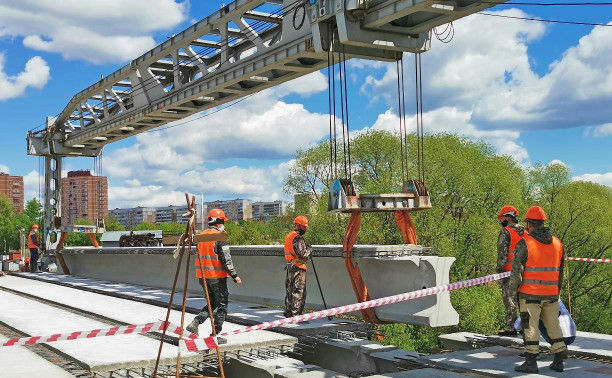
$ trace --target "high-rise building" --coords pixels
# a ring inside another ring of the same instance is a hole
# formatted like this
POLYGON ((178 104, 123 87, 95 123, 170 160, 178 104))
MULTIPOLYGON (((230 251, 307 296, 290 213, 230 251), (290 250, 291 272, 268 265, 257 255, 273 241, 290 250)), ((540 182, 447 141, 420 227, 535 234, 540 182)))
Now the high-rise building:
POLYGON ((14 212, 21 213, 24 209, 24 184, 22 176, 12 176, 5 173, 0 173, 0 193, 6 195, 13 205, 14 212))
POLYGON ((253 202, 252 204, 253 220, 265 221, 269 221, 271 217, 283 215, 287 208, 288 203, 283 201, 277 200, 279 201, 265 202, 253 202))
POLYGON ((108 189, 107 178, 103 176, 93 176, 89 170, 67 172, 67 177, 62 178, 62 224, 67 225, 74 224, 77 219, 88 219, 91 223, 95 225, 97 220, 106 218, 108 211, 108 189))
POLYGON ((237 199, 233 200, 221 201, 217 201, 209 202, 205 203, 206 210, 205 211, 205 216, 208 211, 214 208, 218 208, 224 211, 227 218, 232 221, 240 221, 238 220, 253 221, 253 214, 252 201, 243 199, 237 199))
POLYGON ((143 222, 154 224, 156 223, 156 213, 155 208, 147 207, 137 207, 135 208, 119 209, 109 210, 109 214, 116 218, 127 230, 131 230, 143 222))

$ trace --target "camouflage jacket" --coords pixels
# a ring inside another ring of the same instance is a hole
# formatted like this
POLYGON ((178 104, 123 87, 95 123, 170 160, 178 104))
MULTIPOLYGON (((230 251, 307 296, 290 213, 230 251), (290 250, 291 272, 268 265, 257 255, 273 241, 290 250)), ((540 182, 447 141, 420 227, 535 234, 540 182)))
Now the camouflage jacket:
MULTIPOLYGON (((516 246, 516 251, 513 263, 509 284, 509 291, 512 296, 514 296, 518 293, 519 297, 528 300, 535 300, 544 301, 542 300, 554 301, 558 300, 559 295, 545 296, 519 293, 518 290, 522 282, 524 268, 527 262, 528 256, 528 251, 526 242, 522 239, 516 246)), ((538 229, 535 229, 529 234, 538 241, 545 244, 552 244, 552 235, 548 227, 543 227, 538 229)), ((563 279, 565 257, 565 252, 563 251, 561 259, 561 262, 559 274, 559 294, 561 291, 563 279)))
MULTIPOLYGON (((508 261, 507 260, 507 255, 509 247, 511 243, 511 237, 510 232, 506 228, 502 228, 499 234, 497 244, 497 250, 498 254, 497 259, 497 272, 500 273, 504 271, 504 267, 508 261)), ((523 226, 516 223, 508 226, 514 228, 517 233, 522 236, 525 230, 523 226)))

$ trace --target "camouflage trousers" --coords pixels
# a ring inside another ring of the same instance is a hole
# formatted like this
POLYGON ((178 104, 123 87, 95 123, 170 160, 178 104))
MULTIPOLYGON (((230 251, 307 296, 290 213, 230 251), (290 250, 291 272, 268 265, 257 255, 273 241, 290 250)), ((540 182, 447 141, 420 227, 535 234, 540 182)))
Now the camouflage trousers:
POLYGON ((539 354, 539 342, 540 338, 539 321, 542 321, 551 340, 550 352, 553 354, 563 352, 566 348, 562 331, 560 327, 559 316, 559 305, 558 301, 550 301, 528 300, 524 298, 519 298, 521 323, 524 335, 524 348, 526 353, 539 354))
POLYGON ((289 317, 303 314, 302 313, 304 308, 306 297, 306 271, 298 268, 293 265, 288 264, 285 271, 287 271, 285 285, 286 289, 285 306, 284 316, 289 317))
MULTIPOLYGON (((228 311, 229 294, 227 286, 227 278, 223 278, 219 279, 208 279, 206 280, 211 307, 214 315, 214 322, 216 333, 220 333, 228 311)), ((203 324, 209 317, 208 307, 206 304, 195 318, 199 324, 203 324)), ((201 287, 205 286, 201 278, 199 280, 201 287)))
POLYGON ((510 282, 510 278, 505 278, 501 280, 502 290, 502 296, 504 305, 506 310, 505 315, 505 324, 507 330, 514 330, 514 324, 517 318, 517 306, 516 297, 510 293, 509 286, 510 282))

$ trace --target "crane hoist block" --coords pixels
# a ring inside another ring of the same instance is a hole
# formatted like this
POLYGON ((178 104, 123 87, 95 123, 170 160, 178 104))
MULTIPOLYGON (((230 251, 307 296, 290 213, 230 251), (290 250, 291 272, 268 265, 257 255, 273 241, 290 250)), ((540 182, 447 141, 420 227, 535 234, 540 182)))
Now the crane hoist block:
POLYGON ((414 211, 428 209, 432 208, 431 202, 428 191, 422 181, 416 180, 410 180, 405 183, 403 193, 380 194, 357 194, 351 181, 347 179, 339 179, 333 182, 329 195, 328 206, 328 212, 339 213, 348 213, 356 211, 367 212, 381 212, 405 210, 414 211))

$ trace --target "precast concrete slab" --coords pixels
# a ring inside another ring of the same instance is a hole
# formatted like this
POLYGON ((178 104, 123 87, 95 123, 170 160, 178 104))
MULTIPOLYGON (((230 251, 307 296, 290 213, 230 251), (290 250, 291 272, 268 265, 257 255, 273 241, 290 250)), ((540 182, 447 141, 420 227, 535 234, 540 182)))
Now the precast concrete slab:
POLYGON ((421 369, 417 369, 399 372, 395 373, 391 373, 379 375, 371 375, 367 378, 463 378, 466 376, 459 374, 442 369, 428 368, 421 369))
POLYGON ((347 339, 343 340, 335 339, 321 339, 312 345, 313 350, 313 354, 305 354, 301 356, 304 361, 308 363, 316 364, 324 368, 350 375, 353 372, 358 371, 369 374, 398 372, 400 363, 408 361, 414 361, 419 357, 418 353, 401 350, 392 345, 383 345, 372 341, 361 339, 347 339))
POLYGON ((279 356, 271 358, 261 358, 255 355, 239 355, 230 359, 224 366, 225 376, 232 377, 267 378, 275 378, 279 376, 277 372, 283 369, 291 369, 292 372, 296 369, 302 369, 304 365, 303 361, 284 356, 279 356))
MULTIPOLYGON (((170 299, 170 290, 117 282, 99 280, 89 278, 43 273, 44 274, 18 273, 16 277, 52 283, 81 290, 149 304, 166 308, 170 299)), ((304 323, 290 324, 272 330, 293 336, 332 333, 345 330, 366 332, 370 325, 366 323, 334 318, 330 320, 323 318, 304 323)), ((234 323, 244 325, 254 325, 284 318, 282 309, 258 304, 234 301, 230 301, 227 320, 234 323)), ((187 300, 187 312, 197 314, 204 306, 206 302, 202 292, 195 294, 189 294, 187 300)), ((175 309, 182 305, 182 292, 176 293, 173 302, 175 309)))
POLYGON ((539 374, 525 374, 514 371, 514 367, 521 364, 525 361, 519 357, 521 350, 499 346, 495 346, 474 350, 453 352, 421 357, 421 360, 432 366, 458 371, 462 371, 490 376, 515 377, 567 377, 598 378, 611 377, 612 369, 609 365, 591 361, 570 358, 564 361, 564 372, 559 373, 548 368, 554 358, 550 355, 540 354, 538 361, 539 374))
MULTIPOLYGON (((10 289, 15 292, 24 293, 32 296, 93 314, 127 324, 143 324, 165 319, 167 309, 162 307, 123 299, 39 281, 9 276, 0 281, 0 288, 10 289)), ((262 347, 288 345, 296 344, 297 339, 291 336, 267 331, 256 331, 231 336, 227 338, 227 344, 220 345, 220 350, 224 351, 262 347)), ((176 325, 181 325, 181 311, 171 310, 169 321, 176 325)), ((232 331, 246 327, 226 321, 222 331, 232 331)), ((208 336, 211 332, 210 321, 200 326, 200 334, 208 336)), ((185 324, 189 323, 194 315, 186 315, 185 324)), ((174 335, 168 335, 174 338, 174 335)))
MULTIPOLYGON (((521 336, 489 336, 467 332, 458 332, 451 334, 447 334, 439 336, 445 348, 452 350, 465 350, 478 348, 489 345, 496 345, 516 347, 523 347, 523 341, 521 336)), ((578 331, 574 343, 568 346, 569 353, 576 356, 612 360, 612 335, 594 333, 578 331)), ((541 338, 540 345, 542 351, 548 351, 551 345, 541 338)))
MULTIPOLYGON (((67 358, 71 359, 86 369, 94 371, 106 371, 124 368, 146 367, 155 365, 159 342, 142 335, 129 334, 116 336, 60 341, 48 344, 48 347, 67 358)), ((0 311, 0 322, 8 327, 26 335, 35 336, 110 328, 108 324, 78 315, 71 312, 0 290, 0 303, 4 303, 0 311)), ((161 354, 161 365, 170 365, 176 363, 177 347, 168 344, 161 354)), ((182 353, 183 362, 200 361, 203 357, 195 352, 182 353)))
MULTIPOLYGON (((449 270, 454 261, 453 257, 428 256, 422 253, 422 246, 406 245, 387 246, 381 245, 357 245, 354 249, 354 261, 359 267, 363 278, 372 299, 413 291, 449 283, 449 270)), ((139 248, 67 248, 61 251, 72 275, 169 289, 178 263, 172 256, 174 249, 166 247, 143 247, 139 248), (147 274, 133 274, 136 270, 147 274)), ((282 246, 266 245, 262 246, 230 246, 234 264, 244 283, 239 285, 229 282, 232 299, 249 302, 284 305, 285 260, 282 246)), ((445 292, 430 296, 376 308, 378 318, 385 321, 419 324, 437 327, 458 324, 458 315, 452 306, 449 293, 445 292)), ((341 245, 314 245, 313 256, 327 305, 333 307, 354 303, 356 299, 346 268, 341 245)), ((312 268, 307 271, 307 308, 322 309, 323 303, 312 268)), ((190 276, 189 288, 199 292, 196 278, 190 276)), ((181 272, 179 283, 185 282, 181 272)))
MULTIPOLYGON (((0 375, 4 378, 42 377, 49 378, 70 378, 74 376, 58 366, 48 361, 27 348, 22 346, 16 346, 12 347, 0 347, 0 375)), ((9 339, 0 334, 0 345, 9 339)))

